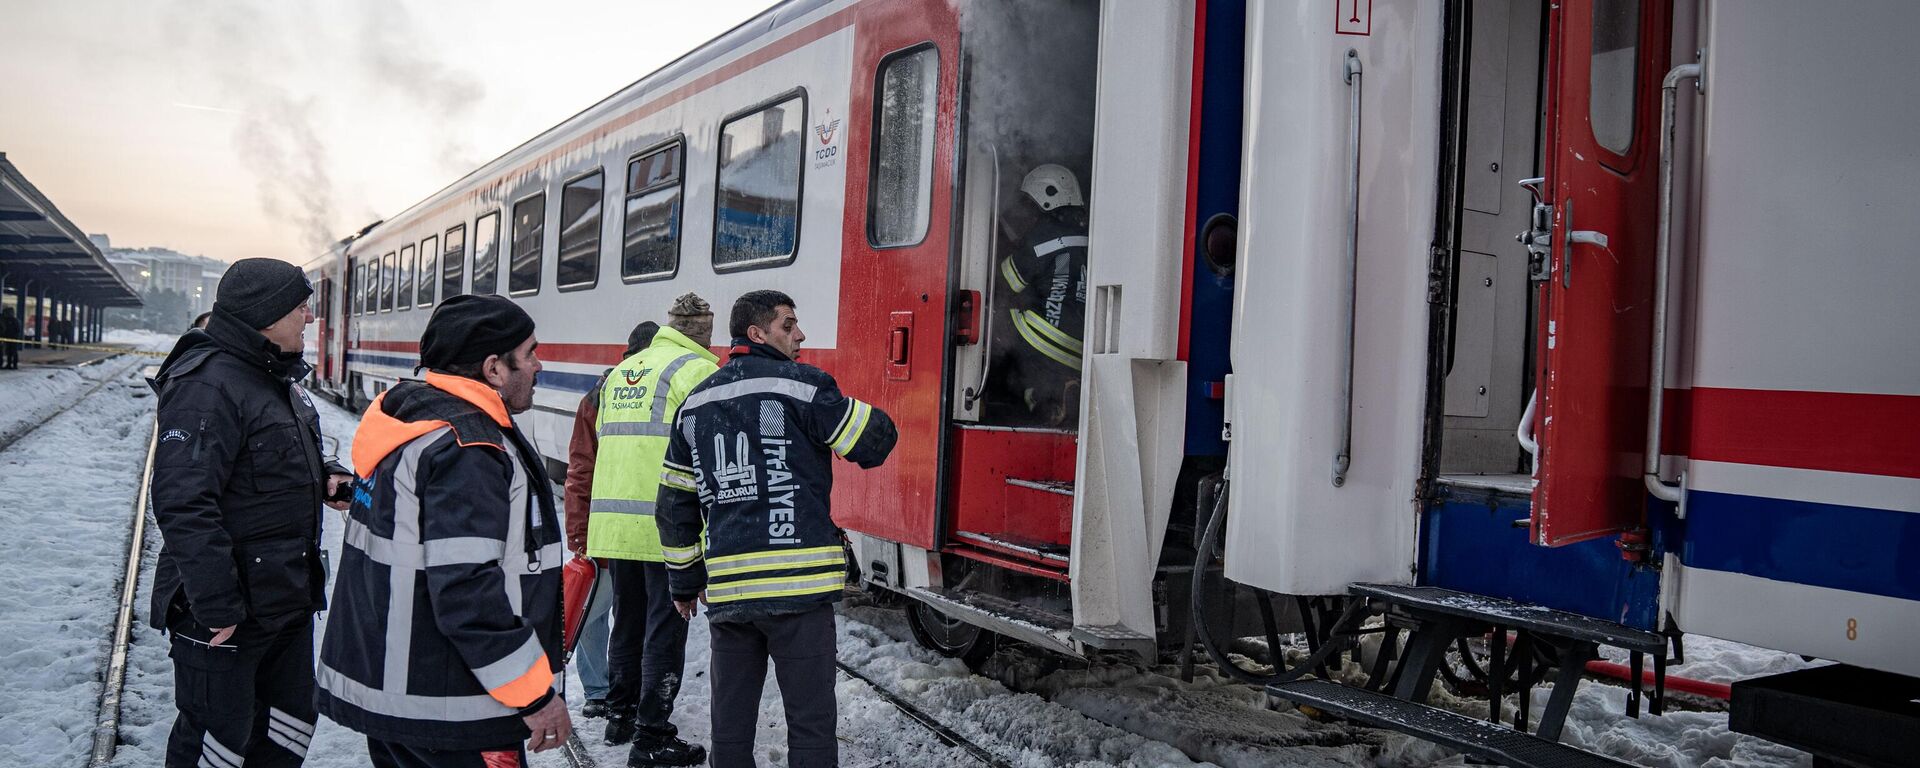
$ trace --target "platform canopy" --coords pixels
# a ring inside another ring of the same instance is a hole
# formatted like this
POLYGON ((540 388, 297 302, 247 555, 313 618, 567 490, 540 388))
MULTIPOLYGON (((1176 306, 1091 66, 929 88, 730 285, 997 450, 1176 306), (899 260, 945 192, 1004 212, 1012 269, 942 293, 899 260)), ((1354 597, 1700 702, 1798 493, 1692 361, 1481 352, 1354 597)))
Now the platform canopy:
POLYGON ((0 152, 0 274, 4 274, 9 292, 28 279, 62 300, 97 307, 136 307, 143 304, 139 295, 108 262, 97 246, 26 179, 19 169, 0 152))

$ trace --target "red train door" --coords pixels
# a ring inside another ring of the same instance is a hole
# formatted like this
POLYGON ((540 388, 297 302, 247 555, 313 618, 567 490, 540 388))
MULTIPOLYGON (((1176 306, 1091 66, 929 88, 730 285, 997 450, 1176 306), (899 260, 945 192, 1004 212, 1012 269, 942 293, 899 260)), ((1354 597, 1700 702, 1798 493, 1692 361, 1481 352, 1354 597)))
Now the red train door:
POLYGON ((1534 492, 1531 529, 1534 543, 1555 547, 1596 538, 1643 524, 1646 493, 1638 476, 1644 441, 1652 318, 1653 263, 1657 230, 1659 83, 1668 65, 1670 4, 1662 0, 1562 0, 1551 8, 1548 28, 1546 190, 1553 212, 1551 269, 1542 287, 1536 361, 1541 479, 1534 492))
POLYGON ((892 0, 858 5, 849 115, 844 126, 833 125, 834 116, 815 116, 822 145, 833 130, 845 129, 846 190, 838 357, 835 374, 843 390, 887 410, 899 429, 900 441, 886 464, 877 470, 837 473, 833 501, 836 521, 844 527, 925 548, 933 547, 939 499, 944 370, 947 358, 950 240, 958 70, 958 20, 952 6, 938 0, 892 0))

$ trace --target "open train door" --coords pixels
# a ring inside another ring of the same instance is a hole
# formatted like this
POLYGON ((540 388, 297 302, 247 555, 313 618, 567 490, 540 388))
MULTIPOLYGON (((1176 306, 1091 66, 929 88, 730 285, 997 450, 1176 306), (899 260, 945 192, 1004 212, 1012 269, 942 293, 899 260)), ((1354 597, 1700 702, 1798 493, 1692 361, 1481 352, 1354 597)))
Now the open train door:
POLYGON ((831 162, 831 133, 845 129, 846 196, 839 337, 842 359, 834 371, 842 389, 887 411, 898 427, 900 440, 885 465, 873 471, 841 471, 836 474, 833 505, 836 522, 842 527, 930 550, 935 536, 946 358, 953 144, 958 62, 958 20, 952 7, 937 0, 892 0, 859 6, 849 113, 843 126, 837 116, 816 116, 808 162, 831 162))
POLYGON ((1533 497, 1531 528, 1534 543, 1558 547, 1638 527, 1643 523, 1646 494, 1639 476, 1644 443, 1657 223, 1659 86, 1669 58, 1670 3, 1663 0, 1561 0, 1549 10, 1544 198, 1552 207, 1551 253, 1541 287, 1536 353, 1538 475, 1533 497))

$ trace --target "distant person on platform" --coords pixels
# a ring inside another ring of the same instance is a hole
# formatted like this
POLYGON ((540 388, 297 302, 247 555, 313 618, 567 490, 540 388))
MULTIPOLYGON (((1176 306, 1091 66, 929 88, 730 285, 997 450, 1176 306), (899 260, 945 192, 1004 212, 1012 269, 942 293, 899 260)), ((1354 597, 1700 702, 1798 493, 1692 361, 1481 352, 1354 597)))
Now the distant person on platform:
POLYGON ((170 632, 178 713, 168 742, 166 766, 297 766, 303 761, 315 726, 312 616, 324 607, 325 574, 320 557, 321 503, 343 510, 345 503, 324 501, 352 477, 324 455, 317 412, 297 382, 311 370, 301 358, 304 327, 314 321, 308 301, 313 291, 301 269, 275 259, 251 258, 237 262, 222 276, 208 329, 184 334, 150 383, 158 393, 157 444, 151 482, 154 513, 164 539, 153 590, 151 623, 170 632))
MULTIPOLYGON (((599 446, 598 431, 598 413, 602 386, 613 369, 609 367, 577 404, 564 485, 564 516, 569 551, 581 557, 588 557, 589 510, 599 446)), ((608 651, 612 597, 611 577, 604 573, 604 563, 595 563, 601 568, 572 657, 586 698, 580 714, 587 718, 605 717, 609 690, 608 651)), ((650 345, 660 326, 652 321, 643 321, 630 332, 622 358, 629 357, 650 345)))
POLYGON ((572 729, 562 686, 562 567, 568 558, 543 458, 511 418, 531 408, 539 364, 534 320, 509 299, 492 295, 460 295, 434 309, 419 344, 424 380, 403 380, 374 400, 357 429, 352 460, 358 473, 333 601, 318 665, 319 709, 332 720, 366 735, 372 765, 382 768, 525 766, 525 751, 544 751, 565 745, 572 729))
POLYGON ((19 346, 23 326, 12 309, 0 309, 0 368, 18 370, 19 346))

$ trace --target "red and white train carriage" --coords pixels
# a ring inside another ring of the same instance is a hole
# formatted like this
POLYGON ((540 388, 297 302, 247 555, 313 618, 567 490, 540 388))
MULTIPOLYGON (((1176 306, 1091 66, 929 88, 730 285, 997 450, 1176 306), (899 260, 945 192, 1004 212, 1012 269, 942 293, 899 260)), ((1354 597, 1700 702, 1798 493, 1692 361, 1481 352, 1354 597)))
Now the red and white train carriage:
MULTIPOLYGON (((1910 5, 1662 0, 1355 0, 1248 3, 1239 0, 790 0, 344 243, 320 261, 319 388, 359 403, 410 372, 430 307, 456 290, 511 295, 539 319, 545 372, 527 426, 552 461, 562 460, 574 402, 618 353, 626 329, 690 289, 723 308, 739 292, 772 285, 793 295, 810 338, 802 359, 833 371, 844 389, 893 413, 903 440, 885 468, 838 477, 834 503, 865 585, 906 601, 921 639, 952 654, 980 654, 1002 635, 1071 654, 1122 649, 1152 656, 1273 596, 1286 596, 1269 630, 1306 630, 1318 653, 1264 674, 1275 696, 1351 713, 1412 711, 1451 646, 1485 657, 1493 695, 1552 666, 1571 682, 1596 645, 1620 645, 1664 665, 1685 630, 1838 661, 1837 670, 1739 687, 1738 727, 1866 764, 1912 746, 1920 659, 1920 417, 1918 218, 1903 214, 1920 169, 1907 134, 1920 116, 1920 88, 1873 77, 1920 64, 1899 35, 1917 19, 1910 5), (1039 163, 1062 163, 1089 183, 1091 276, 1078 424, 1040 427, 985 396, 1008 342, 995 266, 1016 242, 1020 176, 1039 163), (1306 675, 1352 647, 1365 620, 1382 613, 1407 649, 1377 666, 1379 692, 1334 691, 1306 675), (1846 704, 1859 733, 1797 731, 1753 702, 1822 706, 1870 690, 1878 697, 1846 704), (1221 570, 1242 598, 1207 588, 1221 570)), ((1536 758, 1487 745, 1466 728, 1428 735, 1519 765, 1536 758)), ((1566 701, 1556 694, 1535 733, 1556 738, 1566 701)))

